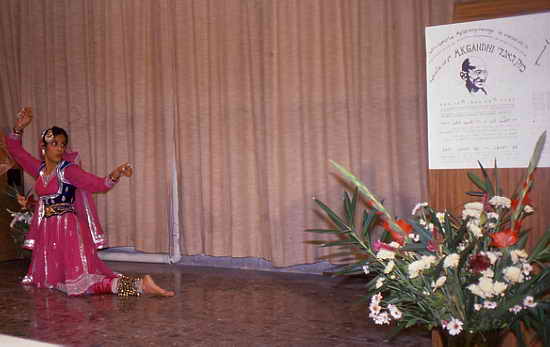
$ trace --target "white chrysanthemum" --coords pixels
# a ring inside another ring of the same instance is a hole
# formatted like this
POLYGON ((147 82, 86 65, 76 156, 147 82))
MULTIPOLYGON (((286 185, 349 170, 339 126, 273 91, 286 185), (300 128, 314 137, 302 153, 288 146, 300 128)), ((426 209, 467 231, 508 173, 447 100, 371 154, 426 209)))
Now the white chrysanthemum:
POLYGON ((389 246, 395 249, 397 249, 401 247, 402 246, 398 243, 394 241, 393 241, 389 243, 389 246))
POLYGON ((383 282, 385 281, 385 278, 381 277, 379 277, 376 282, 376 285, 375 286, 377 289, 383 286, 383 282))
POLYGON ((489 201, 490 202, 488 203, 497 208, 510 208, 511 206, 511 201, 509 198, 497 196, 493 196, 489 201))
POLYGON ((387 306, 391 316, 396 320, 401 319, 402 315, 402 313, 395 305, 391 304, 387 306))
POLYGON ((524 208, 524 212, 528 214, 532 213, 534 212, 534 208, 533 207, 529 205, 525 205, 524 208))
POLYGON ((476 295, 482 298, 486 298, 486 295, 477 284, 471 284, 466 288, 468 289, 475 295, 476 295))
POLYGON ((411 279, 417 277, 419 273, 423 270, 429 269, 437 260, 438 259, 434 256, 423 256, 418 260, 413 262, 408 266, 409 276, 411 279))
POLYGON ((494 271, 490 268, 488 268, 484 270, 479 273, 483 276, 481 277, 493 279, 495 275, 494 271))
POLYGON ((516 305, 514 306, 510 308, 509 307, 509 311, 514 313, 515 314, 519 313, 522 309, 523 311, 523 307, 519 305, 516 305))
POLYGON ((496 295, 500 295, 504 293, 508 287, 508 286, 506 283, 498 281, 495 281, 493 285, 493 290, 495 294, 496 295))
POLYGON ((384 273, 387 274, 389 273, 394 269, 395 265, 395 264, 393 260, 390 260, 386 266, 384 270, 384 273))
POLYGON ((369 306, 370 315, 375 315, 379 314, 382 309, 382 307, 378 304, 372 304, 372 302, 369 306))
POLYGON ((498 258, 502 256, 502 253, 500 252, 481 252, 481 254, 486 256, 489 258, 491 265, 494 265, 498 259, 498 258))
POLYGON ((437 218, 440 224, 446 223, 445 222, 445 213, 439 212, 436 213, 436 218, 437 218))
POLYGON ((485 277, 481 277, 479 280, 479 288, 485 293, 485 297, 487 298, 491 298, 495 295, 494 288, 494 283, 491 278, 485 277))
POLYGON ((474 310, 476 311, 480 311, 482 307, 482 305, 480 304, 474 304, 474 310))
POLYGON ((365 264, 365 265, 362 266, 363 271, 367 276, 370 272, 369 266, 365 264))
POLYGON ((503 269, 503 273, 506 280, 512 283, 520 283, 524 281, 524 276, 520 268, 519 268, 515 266, 511 266, 503 269))
POLYGON ((488 212, 486 213, 487 219, 492 219, 498 221, 499 217, 499 214, 494 212, 488 212))
POLYGON ((495 309, 497 307, 497 303, 492 301, 484 301, 483 306, 484 308, 489 309, 495 309))
POLYGON ((533 308, 537 306, 537 304, 532 296, 526 296, 524 300, 523 299, 523 304, 526 308, 527 307, 533 308))
POLYGON ((447 277, 445 276, 440 276, 434 283, 432 280, 432 286, 434 289, 434 291, 442 286, 443 286, 446 281, 447 277))
POLYGON ((474 210, 483 211, 483 204, 480 202, 469 202, 464 204, 464 209, 474 210))
POLYGON ((479 219, 482 211, 477 209, 464 209, 462 212, 462 219, 467 219, 468 217, 472 217, 475 219, 479 219))
POLYGON ((452 318, 448 323, 446 328, 449 332, 450 335, 457 335, 461 333, 463 328, 463 322, 455 318, 452 318))
POLYGON ((390 318, 388 313, 387 312, 383 312, 377 315, 378 316, 373 317, 375 324, 379 325, 388 324, 390 323, 390 318))
POLYGON ((381 293, 378 293, 374 295, 371 298, 371 304, 379 304, 383 298, 383 297, 381 293))
POLYGON ((483 276, 479 280, 478 284, 472 284, 467 287, 473 294, 485 299, 487 298, 491 298, 502 293, 506 288, 506 284, 497 281, 493 282, 491 278, 483 276))
POLYGON ((379 250, 376 256, 379 259, 384 260, 391 259, 395 259, 395 252, 383 248, 379 250))
POLYGON ((533 268, 533 266, 531 264, 527 263, 523 263, 522 268, 523 273, 526 277, 527 276, 532 272, 533 268))
POLYGON ((451 253, 453 254, 449 254, 444 260, 443 264, 444 268, 456 268, 458 265, 460 257, 457 253, 451 253))
POLYGON ((525 250, 521 249, 517 249, 510 252, 511 259, 514 264, 516 264, 521 260, 526 259, 528 256, 527 252, 525 250))
POLYGON ((483 233, 481 228, 479 224, 479 220, 475 219, 471 219, 467 224, 467 227, 470 232, 477 238, 479 238, 483 236, 483 233))
POLYGON ((411 213, 412 215, 416 215, 416 214, 420 208, 422 208, 428 206, 428 204, 427 202, 423 202, 421 203, 417 203, 413 209, 411 213))
POLYGON ((411 233, 407 236, 410 238, 415 242, 419 242, 420 240, 420 235, 415 233, 411 233))

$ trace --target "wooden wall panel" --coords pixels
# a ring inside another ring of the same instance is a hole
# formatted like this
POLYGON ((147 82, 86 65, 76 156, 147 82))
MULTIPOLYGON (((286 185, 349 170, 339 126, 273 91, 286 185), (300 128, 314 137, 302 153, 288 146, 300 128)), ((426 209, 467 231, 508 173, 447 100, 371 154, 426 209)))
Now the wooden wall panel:
MULTIPOLYGON (((481 169, 462 170, 429 170, 428 177, 429 200, 431 205, 439 209, 446 209, 457 215, 461 212, 463 203, 467 201, 474 201, 475 198, 465 195, 466 191, 478 190, 467 177, 467 172, 474 172, 481 177, 481 169)), ((454 23, 495 18, 539 12, 550 11, 550 0, 486 0, 455 3, 453 18, 454 23)), ((530 239, 527 249, 531 249, 538 239, 550 225, 550 168, 538 168, 535 175, 535 182, 530 197, 537 213, 526 219, 525 227, 530 228, 530 239)), ((526 169, 512 168, 514 169, 498 169, 500 185, 504 191, 504 195, 510 197, 514 190, 526 173, 526 169)), ((511 333, 506 339, 504 346, 509 347, 518 345, 511 333)), ((442 345, 438 334, 434 331, 432 342, 433 347, 442 345)), ((532 343, 528 346, 541 346, 536 343, 532 343)), ((489 175, 493 174, 491 169, 488 169, 489 175)), ((550 146, 548 139, 546 146, 550 146)))
POLYGON ((453 16, 453 23, 504 17, 546 11, 550 11, 550 0, 487 0, 485 1, 475 1, 459 3, 455 4, 453 16))

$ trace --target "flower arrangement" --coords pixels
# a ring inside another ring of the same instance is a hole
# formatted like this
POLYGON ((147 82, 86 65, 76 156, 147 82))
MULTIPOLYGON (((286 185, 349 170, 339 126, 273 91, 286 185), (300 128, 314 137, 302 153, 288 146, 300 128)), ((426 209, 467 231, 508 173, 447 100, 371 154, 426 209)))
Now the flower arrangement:
POLYGON ((340 216, 320 201, 314 199, 335 225, 337 229, 310 229, 309 232, 338 234, 339 241, 321 241, 323 247, 337 246, 351 248, 359 260, 340 269, 339 274, 357 274, 363 272, 368 275, 369 315, 376 325, 395 324, 397 331, 416 325, 421 325, 429 329, 440 329, 446 339, 461 339, 460 345, 465 346, 479 342, 488 343, 493 336, 505 331, 513 332, 521 345, 525 343, 524 328, 532 329, 545 346, 550 344, 550 326, 544 323, 550 312, 550 300, 544 297, 550 290, 550 268, 547 264, 550 260, 550 228, 529 253, 525 250, 528 234, 522 227, 523 220, 534 213, 528 194, 533 184, 533 177, 547 134, 543 133, 538 141, 524 180, 511 198, 504 197, 499 186, 496 164, 493 181, 481 165, 483 178, 469 172, 468 177, 481 191, 468 194, 478 197, 480 201, 466 203, 460 217, 456 217, 446 211, 437 211, 426 203, 417 204, 412 211, 412 217, 407 220, 394 218, 360 180, 340 165, 331 162, 356 187, 355 194, 344 193, 344 217, 340 216), (360 226, 356 226, 355 215, 359 191, 368 203, 360 226), (373 230, 380 225, 384 229, 379 240, 373 240, 373 230))

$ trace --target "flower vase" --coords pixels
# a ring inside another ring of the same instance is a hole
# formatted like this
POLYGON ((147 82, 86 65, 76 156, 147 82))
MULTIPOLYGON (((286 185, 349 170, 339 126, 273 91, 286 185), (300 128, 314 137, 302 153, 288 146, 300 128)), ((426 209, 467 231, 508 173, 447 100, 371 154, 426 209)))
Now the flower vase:
POLYGON ((496 330, 486 331, 476 332, 472 333, 464 331, 457 335, 450 335, 445 331, 441 332, 441 338, 442 346, 447 347, 497 347, 501 346, 503 341, 504 335, 502 331, 496 330))

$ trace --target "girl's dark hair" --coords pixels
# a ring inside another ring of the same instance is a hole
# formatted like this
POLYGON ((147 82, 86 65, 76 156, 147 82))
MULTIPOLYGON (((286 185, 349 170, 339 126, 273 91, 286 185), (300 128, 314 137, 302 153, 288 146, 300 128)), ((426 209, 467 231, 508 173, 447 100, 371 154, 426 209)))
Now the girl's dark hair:
MULTIPOLYGON (((62 128, 56 126, 54 126, 48 130, 52 131, 54 137, 60 135, 64 135, 66 139, 66 145, 67 145, 69 141, 69 137, 67 132, 62 128)), ((44 146, 47 146, 47 142, 45 140, 46 132, 44 132, 44 134, 41 139, 44 146)))

